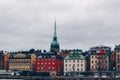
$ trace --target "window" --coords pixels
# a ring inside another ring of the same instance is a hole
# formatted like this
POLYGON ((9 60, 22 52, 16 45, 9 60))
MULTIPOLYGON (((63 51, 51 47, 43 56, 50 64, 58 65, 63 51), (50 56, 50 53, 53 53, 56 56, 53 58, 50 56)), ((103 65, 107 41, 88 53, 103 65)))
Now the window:
POLYGON ((68 61, 71 62, 71 60, 68 61))
POLYGON ((39 69, 39 68, 40 67, 36 68, 39 69))
POLYGON ((94 56, 91 57, 94 58, 94 56))
POLYGON ((66 62, 67 64, 67 59, 66 62))
POLYGON ((75 62, 75 60, 72 61, 75 62))
POLYGON ((81 67, 83 67, 83 64, 81 64, 81 67))
POLYGON ((76 70, 79 71, 79 69, 76 70))
POLYGON ((53 61, 55 60, 53 59, 52 59, 53 61))
POLYGON ((97 60, 94 62, 97 63, 97 60))
POLYGON ((95 57, 98 58, 97 54, 95 57))
POLYGON ((107 63, 107 60, 104 62, 107 63))
POLYGON ((83 63, 83 60, 81 60, 81 63, 83 63))
POLYGON ((76 64, 73 64, 73 68, 75 65, 76 64))
POLYGON ((118 70, 120 68, 119 64, 118 66, 118 70))
POLYGON ((93 68, 94 68, 93 64, 92 67, 93 68))
POLYGON ((93 59, 92 62, 93 63, 94 63, 93 59))
POLYGON ((69 64, 69 68, 71 65, 72 64, 69 64))
POLYGON ((107 64, 105 67, 107 68, 107 64))
POLYGON ((76 61, 79 62, 79 60, 76 61))
POLYGON ((83 71, 83 68, 81 68, 81 71, 83 71))
POLYGON ((47 68, 50 69, 50 67, 47 68))
POLYGON ((118 63, 120 63, 120 58, 118 58, 118 63))
POLYGON ((54 67, 51 68, 54 70, 54 67))
POLYGON ((76 65, 79 67, 79 64, 76 65))
POLYGON ((67 63, 66 66, 67 68, 67 63))

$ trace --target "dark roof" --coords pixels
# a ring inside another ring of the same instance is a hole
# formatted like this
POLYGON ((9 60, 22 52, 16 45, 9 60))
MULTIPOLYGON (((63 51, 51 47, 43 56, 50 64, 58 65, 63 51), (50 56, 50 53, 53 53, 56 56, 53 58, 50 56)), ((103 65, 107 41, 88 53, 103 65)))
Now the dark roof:
POLYGON ((44 52, 40 54, 37 58, 41 58, 41 55, 43 57, 44 56, 46 58, 52 58, 52 56, 53 56, 57 58, 62 58, 61 55, 56 54, 58 53, 52 52, 44 52))

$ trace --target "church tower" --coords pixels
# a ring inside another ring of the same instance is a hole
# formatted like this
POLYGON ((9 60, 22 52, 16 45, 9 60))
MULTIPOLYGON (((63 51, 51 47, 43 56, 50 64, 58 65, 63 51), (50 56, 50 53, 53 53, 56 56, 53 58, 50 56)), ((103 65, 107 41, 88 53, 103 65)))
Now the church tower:
POLYGON ((57 35, 56 26, 56 22, 55 20, 54 29, 54 33, 53 40, 50 47, 50 51, 53 52, 59 52, 60 48, 59 43, 57 40, 57 35))

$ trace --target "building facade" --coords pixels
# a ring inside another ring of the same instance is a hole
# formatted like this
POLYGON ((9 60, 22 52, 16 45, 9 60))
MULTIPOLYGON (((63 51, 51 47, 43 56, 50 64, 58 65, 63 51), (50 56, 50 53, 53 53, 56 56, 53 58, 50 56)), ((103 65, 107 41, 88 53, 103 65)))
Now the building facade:
POLYGON ((85 72, 86 70, 86 60, 84 56, 82 55, 82 51, 80 50, 74 50, 70 52, 69 55, 64 58, 64 75, 70 75, 68 76, 73 75, 80 75, 81 72, 85 72))
POLYGON ((110 57, 111 53, 111 48, 106 46, 98 46, 90 48, 90 71, 95 71, 93 72, 102 71, 109 71, 110 69, 110 64, 111 66, 110 61, 111 55, 110 57))
POLYGON ((9 66, 7 65, 9 64, 8 61, 9 63, 10 54, 11 53, 7 52, 4 57, 4 68, 5 70, 9 70, 9 66))
POLYGON ((116 56, 115 51, 112 51, 111 62, 111 71, 115 71, 116 69, 116 63, 115 65, 116 61, 116 56))
POLYGON ((28 71, 34 71, 35 70, 35 66, 36 56, 35 54, 26 54, 18 53, 16 54, 11 54, 9 58, 8 65, 9 70, 15 70, 28 71))
POLYGON ((3 70, 4 68, 4 55, 3 51, 0 51, 0 70, 3 70))
POLYGON ((58 75, 62 75, 63 71, 63 58, 59 55, 57 53, 51 52, 43 52, 45 53, 41 53, 40 56, 37 57, 36 62, 36 72, 49 72, 50 74, 51 75, 55 75, 53 76, 58 75))
POLYGON ((114 50, 115 52, 116 61, 115 59, 116 66, 116 71, 120 71, 120 45, 116 45, 114 50))

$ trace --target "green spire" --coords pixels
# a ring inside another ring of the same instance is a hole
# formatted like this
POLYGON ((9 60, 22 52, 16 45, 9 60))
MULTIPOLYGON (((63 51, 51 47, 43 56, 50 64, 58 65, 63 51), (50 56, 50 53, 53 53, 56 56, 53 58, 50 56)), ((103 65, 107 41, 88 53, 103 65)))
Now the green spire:
POLYGON ((54 28, 54 33, 53 40, 51 44, 50 49, 52 52, 58 52, 59 50, 59 44, 57 40, 57 34, 56 25, 56 21, 55 19, 54 28))
POLYGON ((56 29, 56 21, 55 19, 54 30, 54 36, 57 36, 56 29))
POLYGON ((57 37, 56 26, 56 21, 55 19, 54 28, 54 35, 53 40, 56 41, 57 41, 57 37))

